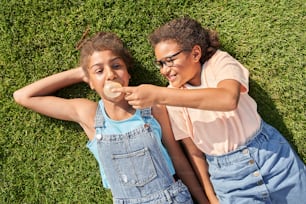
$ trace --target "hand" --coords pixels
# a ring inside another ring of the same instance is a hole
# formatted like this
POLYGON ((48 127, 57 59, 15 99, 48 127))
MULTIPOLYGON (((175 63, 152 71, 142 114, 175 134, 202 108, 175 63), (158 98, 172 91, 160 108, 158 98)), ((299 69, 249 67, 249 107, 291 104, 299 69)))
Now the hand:
POLYGON ((88 84, 89 82, 88 76, 87 75, 82 67, 81 66, 76 68, 80 73, 81 79, 83 82, 84 82, 88 84))
POLYGON ((144 84, 145 85, 141 85, 134 87, 125 87, 113 89, 113 91, 117 92, 123 92, 127 95, 125 95, 125 100, 127 100, 129 104, 133 106, 133 108, 138 109, 149 107, 150 107, 157 104, 158 100, 158 90, 160 87, 152 85, 144 84))

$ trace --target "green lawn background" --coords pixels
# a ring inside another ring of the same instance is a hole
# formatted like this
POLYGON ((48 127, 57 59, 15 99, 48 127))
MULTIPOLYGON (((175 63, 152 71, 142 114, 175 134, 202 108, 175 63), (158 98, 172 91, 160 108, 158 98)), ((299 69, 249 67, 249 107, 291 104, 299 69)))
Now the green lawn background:
MULTIPOLYGON (((305 56, 306 52, 305 25, 306 6, 303 1, 295 0, 268 1, 264 0, 242 1, 238 0, 208 1, 181 0, 171 1, 127 0, 123 1, 97 0, 86 1, 50 0, 32 1, 0 0, 0 127, 0 203, 111 203, 111 194, 102 188, 97 162, 85 147, 87 139, 79 126, 68 122, 54 120, 29 111, 15 104, 12 97, 14 90, 45 76, 77 66, 79 53, 74 47, 88 26, 91 30, 91 34, 101 30, 115 32, 123 39, 136 59, 135 69, 133 73, 132 84, 150 83, 166 86, 166 81, 162 79, 152 63, 154 56, 147 37, 154 29, 173 18, 187 15, 200 21, 203 26, 215 29, 219 32, 223 48, 235 57, 250 70, 250 93, 258 103, 259 111, 264 119, 279 129, 291 143, 305 163, 306 161, 305 109, 305 56)), ((57 94, 64 97, 86 97, 98 99, 84 83, 61 91, 57 94)))

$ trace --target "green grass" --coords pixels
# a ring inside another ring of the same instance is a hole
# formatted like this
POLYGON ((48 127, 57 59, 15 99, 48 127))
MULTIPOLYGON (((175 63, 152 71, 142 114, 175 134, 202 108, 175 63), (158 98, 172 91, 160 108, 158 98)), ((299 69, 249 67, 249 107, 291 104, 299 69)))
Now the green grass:
MULTIPOLYGON (((111 203, 111 193, 103 189, 96 161, 85 147, 87 140, 80 127, 72 123, 54 120, 29 111, 15 104, 11 94, 17 89, 42 77, 77 66, 79 53, 75 50, 75 46, 88 25, 91 29, 91 33, 102 30, 115 32, 124 39, 137 61, 133 75, 132 84, 149 83, 167 85, 152 64, 153 53, 147 39, 148 34, 161 24, 175 17, 188 15, 198 20, 205 26, 216 29, 219 33, 224 49, 241 61, 251 72, 250 93, 258 103, 259 111, 264 119, 279 129, 295 148, 302 159, 306 163, 305 104, 305 58, 306 54, 305 23, 306 5, 300 0, 266 1, 262 0, 244 1, 199 1, 185 0, 168 1, 128 0, 123 1, 99 0, 84 1, 52 0, 30 1, 0 0, 0 119, 0 159, 0 203, 111 203)), ((61 91, 59 95, 67 97, 88 97, 97 100, 96 96, 83 83, 61 91)))

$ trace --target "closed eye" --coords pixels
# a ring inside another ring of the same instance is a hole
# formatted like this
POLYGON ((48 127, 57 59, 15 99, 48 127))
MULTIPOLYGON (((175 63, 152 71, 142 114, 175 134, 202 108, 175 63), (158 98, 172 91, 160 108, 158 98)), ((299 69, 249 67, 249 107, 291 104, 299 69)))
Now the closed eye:
POLYGON ((114 69, 120 69, 122 65, 118 63, 114 64, 111 66, 113 70, 114 69))
POLYGON ((103 73, 103 68, 100 66, 99 66, 94 69, 94 73, 98 73, 96 74, 100 73, 103 73))

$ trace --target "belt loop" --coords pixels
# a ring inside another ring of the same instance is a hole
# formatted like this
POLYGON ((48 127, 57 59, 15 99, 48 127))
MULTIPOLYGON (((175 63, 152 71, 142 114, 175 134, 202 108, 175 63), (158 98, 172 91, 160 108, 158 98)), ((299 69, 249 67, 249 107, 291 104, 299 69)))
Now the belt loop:
POLYGON ((217 164, 218 168, 221 168, 221 166, 219 162, 219 159, 216 157, 214 157, 214 162, 217 164))
POLYGON ((166 198, 166 201, 170 203, 171 204, 172 202, 172 201, 169 191, 168 193, 168 189, 166 189, 165 191, 164 189, 164 194, 166 198))

